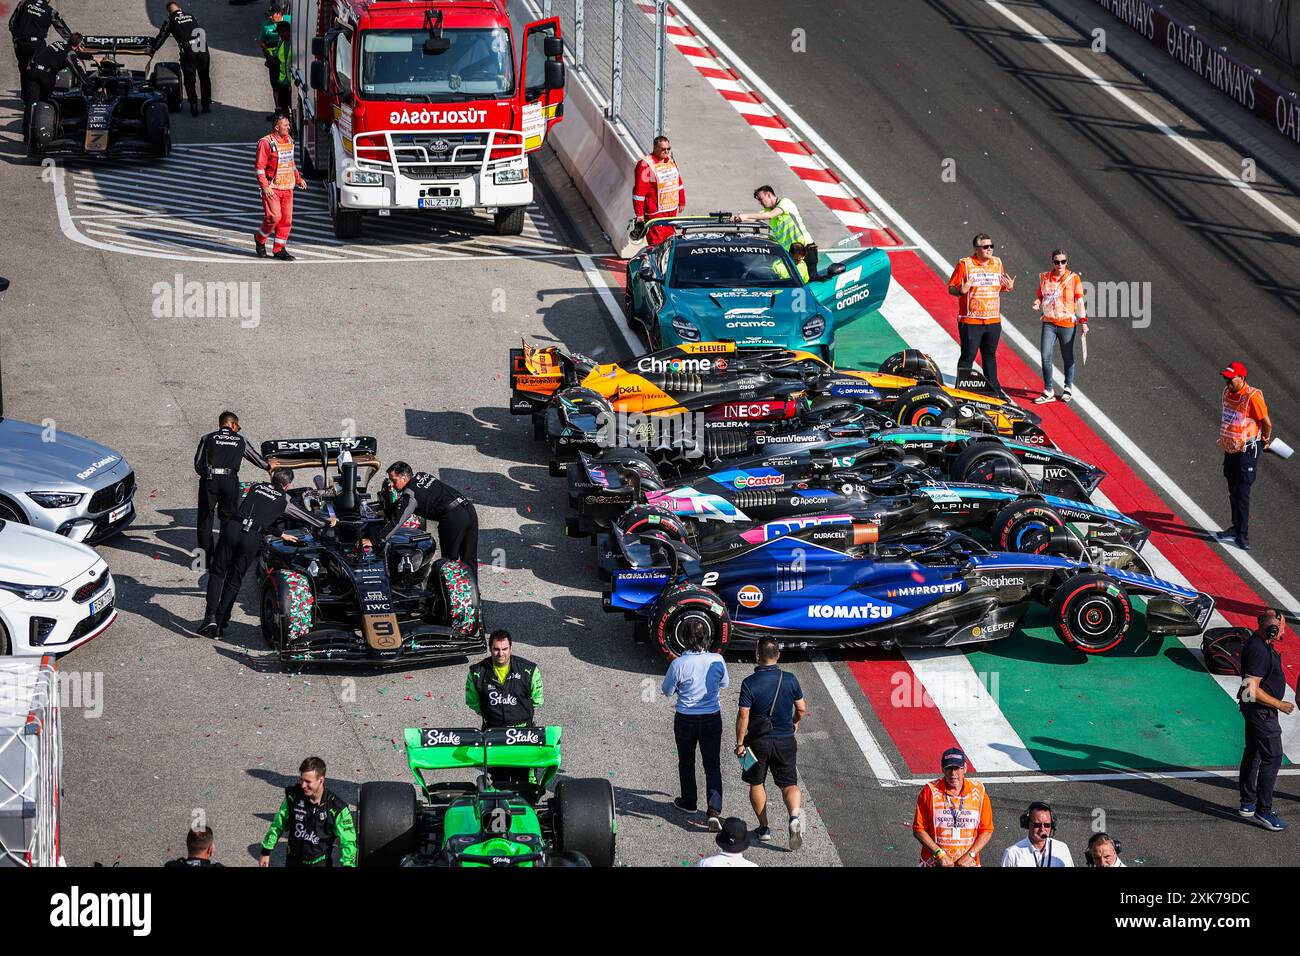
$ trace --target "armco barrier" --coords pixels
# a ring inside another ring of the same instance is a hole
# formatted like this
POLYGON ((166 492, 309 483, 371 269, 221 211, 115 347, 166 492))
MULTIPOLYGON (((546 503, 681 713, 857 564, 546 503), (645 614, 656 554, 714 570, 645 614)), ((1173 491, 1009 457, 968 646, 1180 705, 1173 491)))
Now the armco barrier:
POLYGON ((1188 69, 1194 71, 1207 82, 1239 105, 1272 124, 1279 133, 1295 143, 1300 143, 1300 103, 1295 92, 1286 90, 1262 76, 1259 71, 1203 38, 1194 25, 1187 24, 1166 12, 1162 5, 1140 0, 1096 0, 1097 4, 1188 69))

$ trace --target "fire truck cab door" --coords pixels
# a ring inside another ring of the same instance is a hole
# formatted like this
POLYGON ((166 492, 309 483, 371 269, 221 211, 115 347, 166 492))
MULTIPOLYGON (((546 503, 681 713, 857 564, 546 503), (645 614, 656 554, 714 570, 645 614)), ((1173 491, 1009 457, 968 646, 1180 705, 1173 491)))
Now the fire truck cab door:
POLYGON ((561 119, 564 94, 564 68, 559 18, 554 17, 527 24, 521 45, 519 93, 521 97, 522 126, 526 152, 540 148, 549 129, 561 119))

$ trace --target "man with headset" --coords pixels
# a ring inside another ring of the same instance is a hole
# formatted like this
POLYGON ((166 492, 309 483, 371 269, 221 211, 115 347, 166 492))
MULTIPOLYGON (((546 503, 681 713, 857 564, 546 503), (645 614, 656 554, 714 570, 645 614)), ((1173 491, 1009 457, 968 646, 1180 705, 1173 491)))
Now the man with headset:
POLYGON ((1029 804, 1027 809, 1020 817, 1020 827, 1028 832, 1028 836, 1005 850, 1001 860, 1001 867, 1074 867, 1069 848, 1064 843, 1054 839, 1057 822, 1054 812, 1048 804, 1036 801, 1029 804))
POLYGON ((1097 832, 1089 839, 1085 853, 1085 859, 1088 867, 1102 868, 1126 868, 1120 856, 1122 849, 1122 844, 1105 832, 1097 832))
POLYGON ((1242 684, 1237 696, 1245 724, 1245 741, 1239 777, 1240 815, 1273 832, 1283 831, 1287 825, 1273 810, 1274 787, 1283 758, 1282 735, 1279 714, 1292 714, 1295 705, 1283 699, 1287 688, 1280 652, 1276 647, 1285 629, 1285 618, 1280 611, 1269 609, 1257 616, 1257 628, 1243 643, 1241 663, 1242 684))

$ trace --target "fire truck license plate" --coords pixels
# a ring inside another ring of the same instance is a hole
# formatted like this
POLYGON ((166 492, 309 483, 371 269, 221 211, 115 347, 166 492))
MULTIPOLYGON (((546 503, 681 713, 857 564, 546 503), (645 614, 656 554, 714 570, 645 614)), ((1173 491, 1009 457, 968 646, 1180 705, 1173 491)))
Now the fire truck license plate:
POLYGON ((461 207, 461 200, 457 197, 425 197, 418 200, 419 208, 423 209, 428 208, 438 208, 445 209, 461 207))

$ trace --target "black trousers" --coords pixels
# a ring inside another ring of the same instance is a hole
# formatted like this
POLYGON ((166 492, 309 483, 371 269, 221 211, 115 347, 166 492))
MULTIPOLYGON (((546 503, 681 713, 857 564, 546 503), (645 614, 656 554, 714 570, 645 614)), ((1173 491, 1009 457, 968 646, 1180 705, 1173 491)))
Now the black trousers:
POLYGON ((678 713, 674 714, 674 733, 678 754, 681 795, 683 802, 689 806, 696 806, 698 797, 695 764, 695 753, 698 745, 704 768, 707 802, 707 809, 720 814, 722 809, 722 779, 720 761, 722 730, 722 718, 719 712, 712 714, 690 715, 678 713))
POLYGON ((1247 450, 1237 453, 1224 453, 1223 471, 1228 487, 1232 519, 1232 529, 1243 542, 1248 543, 1249 519, 1251 488, 1256 478, 1260 444, 1256 442, 1248 446, 1247 450))
POLYGON ((200 479, 197 507, 197 541, 199 549, 203 552, 205 566, 211 569, 215 558, 214 545, 213 522, 214 515, 221 525, 236 514, 239 502, 239 480, 237 475, 224 475, 208 479, 200 479))
POLYGON ((1275 783, 1283 758, 1282 740, 1278 712, 1271 708, 1250 706, 1242 711, 1245 722, 1245 742, 1239 776, 1240 799, 1242 804, 1255 804, 1258 811, 1272 811, 1275 783))
POLYGON ((14 40, 14 47, 15 54, 18 64, 20 78, 25 78, 29 63, 34 55, 46 45, 44 41, 37 39, 35 40, 14 40))
POLYGON ((451 509, 438 522, 438 535, 443 557, 457 559, 466 564, 473 579, 478 582, 478 521, 476 511, 471 502, 451 509))
POLYGON ((291 101, 291 85, 274 82, 273 87, 276 111, 286 116, 290 115, 291 101))
POLYGON ((228 624, 240 591, 243 575, 256 563, 263 545, 263 537, 259 531, 244 532, 239 518, 232 518, 223 523, 215 560, 209 575, 204 622, 216 622, 222 629, 228 624))
POLYGON ((212 100, 210 69, 210 53, 206 50, 199 53, 190 53, 181 57, 180 64, 186 95, 191 106, 200 105, 205 109, 210 107, 212 100))
POLYGON ((973 324, 961 322, 959 326, 960 344, 961 349, 957 370, 972 369, 975 357, 978 352, 985 379, 994 393, 1001 390, 998 378, 996 351, 1000 340, 1001 323, 985 324, 973 324))

